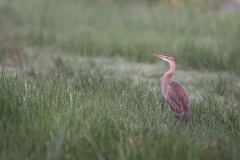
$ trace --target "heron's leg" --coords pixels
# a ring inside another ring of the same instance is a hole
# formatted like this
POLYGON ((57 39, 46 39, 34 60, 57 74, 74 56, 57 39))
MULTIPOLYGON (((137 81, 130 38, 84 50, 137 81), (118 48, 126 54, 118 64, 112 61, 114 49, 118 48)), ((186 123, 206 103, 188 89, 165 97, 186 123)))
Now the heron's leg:
POLYGON ((175 120, 174 125, 178 125, 179 124, 180 116, 178 116, 175 114, 176 119, 175 120))
POLYGON ((175 116, 179 121, 181 117, 175 114, 175 116))

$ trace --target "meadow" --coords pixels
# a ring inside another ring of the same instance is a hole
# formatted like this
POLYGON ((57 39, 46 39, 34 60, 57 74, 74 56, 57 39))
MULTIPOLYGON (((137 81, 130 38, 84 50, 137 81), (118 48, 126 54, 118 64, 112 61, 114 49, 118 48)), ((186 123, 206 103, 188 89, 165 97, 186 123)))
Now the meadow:
POLYGON ((119 159, 123 160, 156 159, 215 159, 219 160, 230 159, 234 160, 240 159, 240 83, 239 79, 240 67, 240 32, 239 9, 236 4, 223 1, 196 1, 192 2, 179 0, 173 1, 144 0, 140 1, 120 1, 106 0, 101 1, 93 0, 89 1, 79 0, 44 0, 40 1, 28 0, 0 0, 0 66, 1 70, 0 83, 0 160, 17 159, 44 159, 48 160, 57 159, 119 159), (151 53, 171 53, 174 57, 177 64, 177 69, 172 80, 182 83, 189 93, 191 104, 191 122, 187 125, 175 119, 174 115, 170 112, 161 92, 161 77, 168 68, 166 63, 150 56, 151 53))

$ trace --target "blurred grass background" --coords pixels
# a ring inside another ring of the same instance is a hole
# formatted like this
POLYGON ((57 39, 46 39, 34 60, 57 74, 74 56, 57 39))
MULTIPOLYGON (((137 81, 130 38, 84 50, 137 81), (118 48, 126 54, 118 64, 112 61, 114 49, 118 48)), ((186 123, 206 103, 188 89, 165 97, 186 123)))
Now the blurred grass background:
POLYGON ((231 7, 229 1, 210 1, 201 0, 191 1, 171 0, 167 1, 149 0, 136 1, 112 0, 99 0, 83 1, 72 0, 68 1, 62 0, 44 0, 40 1, 28 0, 19 1, 15 0, 1 0, 0 10, 1 14, 0 19, 1 48, 3 49, 7 42, 10 47, 20 47, 24 49, 26 47, 51 48, 60 49, 68 54, 71 53, 80 55, 93 56, 114 57, 119 56, 131 61, 151 62, 156 61, 149 56, 150 53, 172 53, 180 64, 197 69, 228 70, 239 71, 240 22, 238 20, 239 14, 239 10, 233 2, 231 7))

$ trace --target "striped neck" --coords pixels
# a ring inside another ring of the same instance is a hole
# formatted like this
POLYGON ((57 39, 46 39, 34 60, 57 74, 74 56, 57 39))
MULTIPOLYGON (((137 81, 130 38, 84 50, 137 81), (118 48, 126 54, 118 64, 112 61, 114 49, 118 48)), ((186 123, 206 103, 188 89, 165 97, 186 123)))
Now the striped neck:
POLYGON ((167 86, 169 85, 171 76, 172 76, 175 70, 175 62, 173 61, 168 61, 170 66, 169 72, 168 70, 164 75, 162 79, 162 92, 165 99, 167 98, 166 92, 167 90, 167 86))

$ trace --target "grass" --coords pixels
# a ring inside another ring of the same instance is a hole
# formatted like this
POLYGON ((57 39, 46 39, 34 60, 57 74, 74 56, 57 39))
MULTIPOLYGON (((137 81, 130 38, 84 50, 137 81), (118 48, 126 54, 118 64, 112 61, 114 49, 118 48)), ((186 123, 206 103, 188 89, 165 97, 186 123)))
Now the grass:
POLYGON ((160 87, 156 90, 149 89, 147 82, 142 82, 136 85, 129 79, 118 79, 112 78, 103 81, 100 74, 83 76, 77 81, 68 81, 69 77, 61 76, 55 76, 45 77, 40 74, 30 78, 19 76, 11 76, 3 72, 0 80, 1 90, 0 100, 1 104, 0 135, 1 133, 0 158, 4 159, 43 159, 158 159, 238 159, 240 146, 239 139, 240 130, 239 123, 240 122, 239 115, 240 111, 238 102, 223 104, 209 92, 208 94, 204 95, 202 100, 192 99, 191 107, 192 117, 192 122, 187 126, 176 121, 174 117, 169 111, 165 102, 159 93, 160 87))
MULTIPOLYGON (((12 38, 17 40, 17 44, 21 46, 34 47, 48 47, 62 50, 67 53, 71 52, 79 55, 92 56, 102 56, 107 57, 120 56, 132 61, 151 62, 155 61, 149 57, 149 53, 172 53, 178 60, 182 64, 197 69, 228 70, 239 71, 239 51, 240 33, 239 28, 240 24, 237 20, 239 16, 239 10, 229 11, 222 9, 215 9, 211 4, 202 6, 198 4, 194 5, 187 5, 171 7, 165 4, 161 4, 151 6, 135 3, 128 3, 120 5, 115 5, 112 3, 101 3, 97 5, 86 3, 73 1, 69 2, 52 0, 50 1, 34 1, 24 0, 25 3, 21 3, 15 0, 9 1, 1 0, 1 34, 6 35, 10 32, 14 32, 16 36, 12 38), (32 12, 34 8, 34 15, 32 12)), ((8 39, 3 36, 2 41, 8 39)))
POLYGON ((193 4, 175 5, 171 6, 166 4, 153 2, 149 6, 141 3, 128 3, 124 1, 117 3, 102 3, 78 1, 64 1, 48 0, 36 1, 24 0, 20 2, 16 0, 0 0, 0 63, 1 67, 0 86, 0 159, 101 159, 138 159, 215 159, 219 160, 232 159, 240 159, 240 142, 239 75, 239 33, 238 10, 227 11, 218 3, 218 8, 214 8, 211 1, 211 6, 205 7, 193 4), (165 101, 161 94, 161 86, 158 73, 162 74, 167 68, 161 64, 153 65, 154 59, 148 54, 153 53, 171 52, 174 56, 177 63, 177 70, 172 79, 183 83, 191 98, 191 122, 187 125, 176 120, 174 116, 169 110, 165 101))

